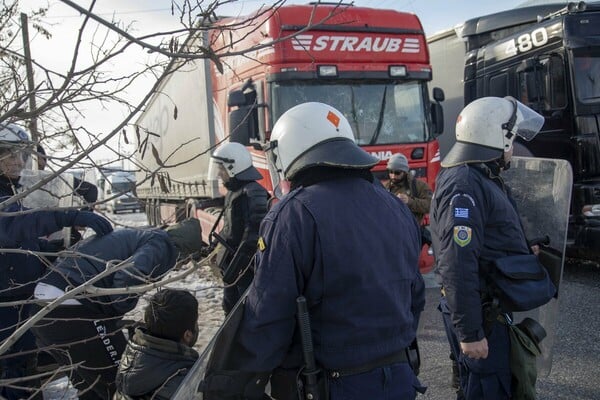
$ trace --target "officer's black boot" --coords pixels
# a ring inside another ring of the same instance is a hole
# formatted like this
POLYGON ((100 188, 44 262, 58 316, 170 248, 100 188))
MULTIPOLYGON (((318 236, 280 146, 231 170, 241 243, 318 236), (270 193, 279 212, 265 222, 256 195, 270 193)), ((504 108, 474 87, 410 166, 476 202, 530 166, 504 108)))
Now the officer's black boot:
POLYGON ((458 389, 460 385, 459 370, 457 362, 453 354, 451 352, 450 356, 451 362, 451 368, 452 372, 451 379, 451 387, 455 389, 458 389))

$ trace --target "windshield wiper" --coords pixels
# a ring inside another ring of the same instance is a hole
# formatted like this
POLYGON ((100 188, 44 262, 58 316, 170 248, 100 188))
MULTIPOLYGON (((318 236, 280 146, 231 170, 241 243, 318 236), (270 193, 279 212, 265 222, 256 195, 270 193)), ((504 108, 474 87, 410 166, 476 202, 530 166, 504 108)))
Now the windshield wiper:
POLYGON ((351 96, 351 113, 353 121, 352 122, 353 124, 356 128, 356 140, 360 143, 361 134, 360 129, 360 125, 358 122, 356 110, 355 98, 354 87, 350 86, 351 96))
POLYGON ((383 122, 383 118, 385 110, 387 94, 387 86, 385 86, 384 89, 382 100, 380 108, 378 120, 375 132, 369 144, 370 145, 372 145, 376 143, 378 139, 381 129, 383 122))

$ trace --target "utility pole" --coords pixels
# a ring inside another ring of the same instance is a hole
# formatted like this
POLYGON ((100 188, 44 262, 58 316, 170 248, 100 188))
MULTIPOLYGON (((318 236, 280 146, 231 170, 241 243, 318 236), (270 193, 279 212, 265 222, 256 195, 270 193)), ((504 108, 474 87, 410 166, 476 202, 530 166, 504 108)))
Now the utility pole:
MULTIPOLYGON (((32 62, 30 49, 28 27, 28 16, 24 13, 20 13, 21 24, 21 28, 23 40, 24 53, 27 76, 27 83, 29 94, 29 112, 36 110, 35 88, 34 83, 32 62)), ((30 119, 29 125, 29 129, 32 137, 31 138, 34 143, 39 143, 39 137, 37 129, 37 118, 34 114, 30 119)), ((33 163, 37 165, 37 162, 33 163)))

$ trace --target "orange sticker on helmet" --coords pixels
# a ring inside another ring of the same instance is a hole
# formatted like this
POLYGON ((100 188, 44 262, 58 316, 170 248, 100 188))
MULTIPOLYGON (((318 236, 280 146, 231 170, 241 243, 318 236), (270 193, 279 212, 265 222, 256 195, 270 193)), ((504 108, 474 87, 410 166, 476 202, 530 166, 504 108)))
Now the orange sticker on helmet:
POLYGON ((340 122, 340 118, 334 113, 330 111, 329 110, 327 117, 327 118, 337 129, 340 122))

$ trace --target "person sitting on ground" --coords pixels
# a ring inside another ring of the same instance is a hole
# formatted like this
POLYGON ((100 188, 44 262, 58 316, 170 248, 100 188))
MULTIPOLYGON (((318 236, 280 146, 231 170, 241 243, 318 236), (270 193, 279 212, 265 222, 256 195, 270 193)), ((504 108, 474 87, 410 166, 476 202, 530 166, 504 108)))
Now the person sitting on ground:
POLYGON ((120 363, 116 379, 117 393, 114 399, 119 400, 144 398, 160 400, 172 398, 188 372, 200 355, 192 348, 198 337, 198 301, 190 292, 181 290, 165 289, 154 294, 146 307, 144 315, 145 326, 136 328, 134 334, 128 342, 120 363))
MULTIPOLYGON (((35 298, 47 302, 51 301, 95 278, 94 287, 107 289, 126 288, 159 280, 175 266, 177 260, 186 259, 202 249, 201 230, 198 219, 190 218, 164 229, 120 229, 99 238, 92 237, 84 239, 71 248, 77 257, 61 257, 54 263, 49 274, 41 279, 35 289, 35 298), (123 268, 115 268, 122 263, 130 264, 123 268)), ((60 365, 73 367, 70 378, 81 400, 110 399, 115 393, 115 377, 120 359, 126 345, 121 322, 124 315, 135 308, 141 294, 133 290, 127 293, 79 297, 66 300, 37 322, 32 330, 37 339, 38 347, 49 351, 60 365)), ((34 304, 32 315, 38 312, 43 306, 34 304)))

